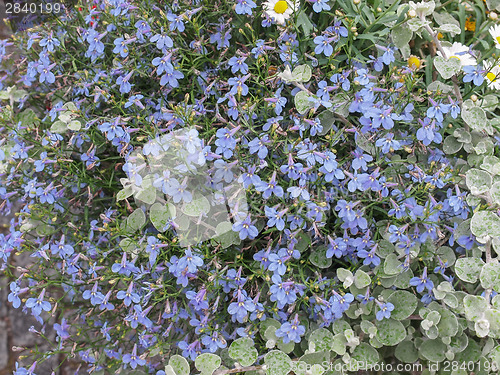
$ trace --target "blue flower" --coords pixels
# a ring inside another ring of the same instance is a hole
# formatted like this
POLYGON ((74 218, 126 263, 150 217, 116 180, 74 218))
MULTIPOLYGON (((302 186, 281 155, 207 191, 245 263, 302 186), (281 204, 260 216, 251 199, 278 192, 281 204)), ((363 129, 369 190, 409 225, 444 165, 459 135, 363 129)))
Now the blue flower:
POLYGON ((325 11, 327 11, 331 9, 330 5, 328 4, 328 0, 307 0, 313 3, 313 10, 317 13, 319 13, 324 10, 325 11))
POLYGON ((247 75, 242 77, 241 76, 235 77, 233 77, 228 80, 228 83, 231 87, 230 93, 233 95, 241 95, 245 96, 248 94, 249 90, 248 86, 244 83, 250 76, 251 75, 247 75))
POLYGON ((376 319, 380 321, 384 319, 384 318, 389 319, 391 315, 391 313, 394 309, 394 305, 393 304, 388 302, 383 304, 377 301, 379 305, 379 310, 376 314, 376 319))
POLYGON ((422 142, 426 147, 432 142, 439 144, 442 140, 442 135, 437 131, 436 124, 436 120, 432 120, 427 117, 423 121, 419 119, 419 123, 423 126, 418 129, 416 134, 418 140, 422 141, 422 142))
POLYGON ((357 252, 358 257, 363 258, 363 263, 364 265, 368 265, 372 264, 374 266, 378 266, 380 263, 380 258, 376 255, 375 250, 376 252, 377 245, 375 245, 369 252, 364 249, 357 252))
POLYGON ((152 36, 151 35, 150 41, 152 42, 156 42, 156 47, 161 50, 165 48, 172 48, 173 46, 173 41, 170 37, 170 36, 164 33, 163 32, 163 27, 161 30, 161 34, 156 34, 152 36))
POLYGON ((255 304, 251 299, 247 298, 246 292, 239 288, 235 293, 237 297, 237 301, 230 304, 228 308, 228 312, 233 316, 233 322, 235 318, 238 322, 243 323, 245 318, 247 317, 249 312, 254 312, 256 307, 255 304))
POLYGON ((258 231, 256 227, 252 224, 250 217, 250 215, 248 215, 243 221, 239 221, 233 224, 232 229, 234 231, 239 233, 239 238, 242 240, 247 239, 245 238, 253 239, 258 235, 258 231))
POLYGON ((140 358, 137 354, 137 344, 134 344, 134 346, 131 354, 125 354, 122 359, 123 363, 128 364, 130 365, 132 369, 135 369, 139 364, 139 366, 143 366, 146 364, 146 360, 140 358))
POLYGON ((127 291, 119 291, 117 294, 117 298, 123 301, 126 306, 130 306, 132 302, 136 304, 140 302, 140 298, 139 294, 135 293, 133 290, 134 283, 135 282, 131 281, 127 289, 127 291))
POLYGON ((38 65, 37 70, 40 75, 39 76, 39 82, 41 83, 45 82, 50 83, 54 83, 55 81, 55 76, 51 71, 52 68, 56 65, 55 63, 51 64, 47 63, 43 63, 43 64, 38 65))
POLYGON ((214 331, 211 336, 205 335, 202 336, 202 344, 205 345, 210 353, 214 353, 215 352, 219 349, 225 348, 227 345, 226 340, 216 331, 214 331))
POLYGON ((416 286, 417 292, 421 293, 426 287, 429 292, 433 290, 434 285, 432 281, 427 277, 427 267, 425 267, 422 276, 418 277, 414 277, 411 279, 409 284, 413 286, 416 286))
POLYGON ((182 268, 187 267, 189 273, 196 273, 198 268, 203 266, 203 261, 201 257, 197 255, 192 253, 191 249, 187 249, 186 251, 185 249, 185 255, 181 258, 179 260, 178 267, 182 268))
POLYGON ((248 143, 249 149, 251 154, 257 153, 260 159, 264 159, 268 154, 268 150, 266 146, 266 144, 272 143, 269 139, 268 135, 265 135, 261 138, 255 138, 251 141, 248 143))
POLYGON ((236 0, 236 4, 235 11, 237 14, 244 15, 242 14, 252 15, 252 8, 256 8, 256 4, 251 0, 236 0))
POLYGON ((10 291, 11 291, 8 296, 8 301, 11 302, 14 308, 19 308, 21 304, 21 299, 19 298, 19 294, 23 293, 29 290, 27 289, 29 288, 22 288, 15 282, 11 282, 10 285, 10 291))
POLYGON ((314 43, 318 45, 315 48, 315 54, 319 54, 322 53, 326 56, 328 57, 332 55, 333 51, 333 46, 330 44, 333 40, 333 38, 328 38, 325 36, 321 35, 314 38, 314 43))
POLYGON ((269 182, 267 182, 261 181, 255 184, 255 186, 256 190, 263 193, 262 195, 264 199, 269 199, 272 194, 273 194, 280 198, 283 197, 284 193, 283 188, 277 184, 276 179, 276 171, 274 171, 269 182))
POLYGON ((93 290, 85 290, 82 296, 85 300, 90 299, 92 305, 102 304, 101 303, 104 298, 103 294, 97 290, 98 286, 99 285, 96 281, 92 289, 93 290))
POLYGON ((484 75, 482 75, 486 72, 480 64, 476 65, 471 65, 463 66, 462 69, 466 74, 464 76, 463 81, 466 82, 470 82, 472 81, 475 86, 480 86, 483 84, 484 80, 484 75))
MULTIPOLYGON (((45 48, 47 51, 52 52, 54 51, 54 47, 56 47, 60 45, 60 41, 56 38, 53 37, 53 33, 51 32, 48 36, 40 40, 39 45, 45 48)), ((37 36, 39 35, 35 34, 33 34, 37 36)))
POLYGON ((277 337, 282 337, 284 343, 288 343, 292 341, 296 343, 300 343, 302 337, 305 333, 305 326, 301 325, 297 313, 294 318, 291 322, 286 322, 281 325, 281 327, 276 330, 275 333, 277 337))
POLYGON ((286 249, 280 249, 277 254, 270 254, 269 257, 270 265, 269 263, 268 269, 276 274, 276 273, 280 275, 281 276, 285 274, 287 268, 286 263, 287 260, 291 258, 286 249))
POLYGON ((44 288, 38 298, 29 298, 26 302, 26 307, 31 309, 34 316, 38 316, 41 314, 42 310, 45 311, 50 311, 51 307, 51 306, 50 302, 44 300, 45 288, 44 288))
POLYGON ((431 98, 429 98, 429 102, 430 101, 432 105, 427 111, 427 116, 432 119, 436 119, 438 122, 442 122, 444 118, 444 114, 448 113, 450 109, 450 105, 448 104, 444 104, 440 101, 436 102, 431 98))
POLYGON ((183 15, 178 16, 170 12, 167 15, 167 20, 169 21, 170 25, 169 24, 170 31, 172 31, 179 30, 177 31, 182 32, 186 29, 185 28, 183 21, 183 15))
POLYGON ((398 141, 394 139, 394 134, 392 133, 387 133, 385 137, 378 139, 375 144, 377 147, 381 147, 383 153, 387 153, 395 151, 400 149, 402 144, 398 141))
POLYGON ((116 81, 117 84, 120 85, 120 93, 124 94, 130 92, 132 85, 129 81, 131 77, 133 72, 132 71, 130 72, 124 76, 119 76, 116 81))
POLYGON ((248 65, 245 63, 246 57, 239 57, 233 56, 228 62, 228 64, 231 68, 231 72, 234 74, 241 72, 241 74, 247 74, 248 72, 248 65))
POLYGON ((283 230, 285 226, 285 222, 283 218, 284 214, 286 213, 287 209, 278 212, 275 208, 270 208, 272 207, 265 206, 265 213, 268 218, 267 226, 271 227, 276 226, 276 227, 279 231, 283 230))

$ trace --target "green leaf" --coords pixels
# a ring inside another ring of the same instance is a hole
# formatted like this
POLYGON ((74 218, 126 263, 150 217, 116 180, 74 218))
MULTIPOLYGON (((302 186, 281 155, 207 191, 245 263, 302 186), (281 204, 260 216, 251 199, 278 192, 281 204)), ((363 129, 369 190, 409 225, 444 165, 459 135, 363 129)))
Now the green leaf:
POLYGON ((398 344, 395 350, 395 357, 400 361, 404 363, 414 363, 417 361, 418 357, 418 352, 414 345, 412 341, 409 341, 405 340, 398 344))
POLYGON ((67 128, 74 131, 79 131, 81 128, 81 122, 77 120, 72 120, 67 124, 67 128))
MULTIPOLYGON (((459 325, 458 323, 457 316, 449 310, 444 308, 439 309, 440 318, 439 323, 438 321, 437 326, 439 337, 453 337, 457 334, 459 325)), ((454 295, 446 295, 448 296, 456 298, 454 295)))
POLYGON ((327 351, 331 350, 333 345, 334 339, 332 332, 324 328, 319 328, 311 333, 309 340, 309 349, 312 343, 315 351, 327 351))
POLYGON ((325 246, 319 246, 312 250, 312 251, 309 257, 310 262, 314 265, 320 268, 326 268, 330 267, 332 263, 332 259, 331 258, 327 258, 326 255, 327 247, 325 246))
POLYGON ((461 31, 460 27, 454 24, 444 24, 437 28, 437 31, 439 31, 443 33, 450 33, 452 37, 453 36, 461 34, 461 31))
POLYGON ((447 154, 454 154, 458 152, 462 149, 463 145, 462 143, 457 140, 454 136, 450 135, 446 137, 443 143, 443 151, 447 154))
POLYGON ((398 320, 402 320, 408 318, 415 310, 418 304, 418 299, 411 293, 407 291, 402 290, 398 290, 391 294, 387 300, 389 302, 394 305, 394 309, 391 314, 391 318, 398 320))
POLYGON ((386 240, 381 240, 378 244, 376 251, 377 255, 381 257, 381 258, 385 258, 389 255, 394 253, 396 251, 395 248, 394 244, 386 240))
POLYGON ((39 123, 41 122, 35 113, 31 108, 28 108, 23 111, 17 115, 17 121, 20 121, 23 126, 30 127, 39 123))
POLYGON ((453 58, 447 59, 441 56, 436 56, 434 59, 434 65, 444 80, 445 79, 449 79, 460 71, 461 67, 461 63, 459 59, 453 58))
POLYGON ((427 90, 432 92, 436 92, 439 91, 445 94, 453 91, 453 87, 444 83, 440 81, 434 81, 428 85, 427 90))
POLYGON ((419 32, 421 28, 430 23, 429 21, 423 21, 417 17, 416 17, 408 20, 406 24, 407 24, 408 28, 413 32, 419 32))
POLYGON ((478 279, 484 263, 483 259, 477 258, 468 257, 466 258, 460 258, 456 260, 455 267, 455 272, 458 278, 462 280, 471 283, 475 283, 478 279))
POLYGON ((437 362, 441 362, 445 360, 446 345, 439 339, 434 340, 429 340, 423 341, 419 348, 420 353, 426 360, 437 362))
POLYGON ((373 366, 380 362, 380 357, 378 351, 368 344, 366 343, 362 343, 356 347, 352 353, 351 359, 357 362, 363 363, 364 366, 373 366))
POLYGON ((51 132, 54 133, 63 133, 67 131, 67 125, 63 122, 59 120, 53 123, 50 129, 51 132))
POLYGON ((164 369, 165 374, 168 375, 176 375, 175 371, 171 365, 166 365, 164 369))
POLYGON ((201 197, 194 199, 190 202, 184 204, 182 208, 182 212, 187 215, 193 217, 198 217, 202 214, 208 214, 210 211, 210 202, 206 197, 202 196, 201 197))
POLYGON ((485 156, 480 167, 482 169, 488 172, 492 175, 500 175, 500 159, 495 156, 490 155, 486 155, 488 156, 485 156))
POLYGON ((446 12, 441 12, 443 13, 438 12, 434 12, 432 15, 437 24, 441 26, 441 25, 448 24, 453 24, 459 27, 460 27, 460 25, 459 21, 454 18, 453 15, 446 12))
POLYGON ((227 221, 217 223, 216 232, 217 236, 213 238, 213 240, 220 243, 223 249, 225 249, 234 244, 237 244, 241 242, 237 233, 232 230, 232 223, 227 221))
POLYGON ((266 366, 266 375, 287 375, 290 371, 292 367, 292 361, 288 355, 279 350, 273 350, 269 352, 264 356, 264 362, 266 366))
POLYGON ((300 114, 304 114, 305 113, 311 108, 312 108, 312 102, 309 100, 310 96, 307 92, 303 91, 300 91, 295 95, 294 100, 295 106, 297 110, 300 114))
POLYGON ((149 183, 148 185, 144 180, 141 189, 135 194, 135 198, 147 204, 151 204, 155 203, 156 199, 156 188, 149 183))
POLYGON ((292 72, 292 77, 294 81, 299 82, 307 82, 311 79, 312 75, 312 71, 310 66, 306 64, 302 64, 294 68, 292 72))
POLYGON ((320 121, 321 125, 323 128, 321 132, 320 131, 320 135, 324 135, 325 134, 330 130, 335 122, 335 117, 334 113, 328 110, 326 110, 317 116, 320 121))
POLYGON ((462 119, 473 129, 479 129, 486 125, 488 122, 485 111, 479 107, 471 107, 473 108, 467 109, 462 110, 461 115, 462 119))
POLYGON ((492 179, 491 175, 487 172, 476 168, 470 168, 466 173, 466 182, 467 186, 470 190, 473 195, 479 195, 487 192, 490 188, 492 184, 492 179))
POLYGON ((402 272, 402 268, 401 265, 402 263, 398 258, 396 254, 389 254, 386 258, 384 262, 384 272, 388 275, 396 275, 402 272))
POLYGON ((135 231, 139 229, 144 225, 146 221, 146 217, 143 210, 141 208, 137 208, 127 219, 127 226, 131 228, 131 229, 135 231))
POLYGON ((204 353, 195 358, 195 366, 199 372, 200 371, 202 375, 212 375, 215 370, 219 368, 222 362, 220 357, 217 355, 209 353, 204 353))
POLYGON ((354 277, 351 271, 348 270, 343 268, 338 268, 337 271, 337 276, 342 283, 343 281, 343 286, 344 288, 348 288, 354 281, 354 277))
POLYGON ((371 284, 371 279, 369 275, 360 269, 358 269, 355 274, 355 286, 360 289, 365 287, 371 284))
POLYGON ((471 232, 477 237, 491 236, 492 237, 500 237, 500 218, 495 212, 482 210, 475 212, 471 220, 471 232))
POLYGON ((136 242, 129 238, 123 238, 120 242, 119 244, 120 246, 124 251, 128 253, 132 253, 136 252, 137 248, 137 246, 136 242))
POLYGON ((179 355, 173 355, 169 360, 168 365, 170 365, 175 372, 176 375, 189 375, 190 373, 190 367, 188 361, 183 357, 179 355))
POLYGON ((391 318, 392 319, 385 319, 381 321, 376 321, 377 332, 376 337, 378 341, 382 344, 386 346, 395 346, 406 338, 406 331, 402 323, 391 318))
POLYGON ((487 7, 491 10, 495 10, 500 11, 500 0, 485 0, 486 2, 487 7))
POLYGON ((302 27, 303 30, 306 37, 310 35, 311 31, 314 29, 314 25, 311 23, 310 19, 306 14, 304 10, 299 13, 297 17, 296 22, 297 27, 302 27))
POLYGON ((481 284, 483 288, 488 289, 500 290, 500 264, 496 262, 491 262, 484 265, 481 271, 480 278, 481 284))
POLYGON ((229 354, 231 358, 239 362, 240 365, 245 367, 254 364, 257 359, 258 355, 258 351, 254 346, 254 341, 250 338, 246 337, 242 337, 232 342, 229 348, 229 354))
POLYGON ((343 333, 339 333, 334 336, 334 337, 331 349, 332 350, 339 355, 344 355, 346 352, 346 346, 347 340, 344 334, 343 333))
POLYGON ((407 45, 411 41, 413 36, 413 32, 407 27, 403 25, 401 25, 393 28, 391 32, 391 36, 394 43, 396 47, 401 48, 402 48, 407 45))
POLYGON ((494 203, 500 205, 500 181, 496 181, 492 186, 490 192, 491 197, 494 203))
POLYGON ((174 205, 168 203, 164 205, 160 203, 154 203, 150 209, 149 217, 152 223, 157 230, 161 232, 165 231, 164 229, 170 219, 174 217, 176 213, 176 209, 174 205))
POLYGON ((462 128, 458 128, 454 130, 453 136, 456 137, 459 142, 464 143, 469 143, 472 141, 472 137, 469 131, 466 130, 462 128))
POLYGON ((131 187, 126 187, 118 192, 116 197, 117 201, 123 200, 129 197, 133 194, 133 191, 131 187))
POLYGON ((471 295, 466 295, 463 301, 465 314, 466 318, 471 321, 475 321, 482 316, 484 312, 488 309, 488 303, 484 297, 471 295))

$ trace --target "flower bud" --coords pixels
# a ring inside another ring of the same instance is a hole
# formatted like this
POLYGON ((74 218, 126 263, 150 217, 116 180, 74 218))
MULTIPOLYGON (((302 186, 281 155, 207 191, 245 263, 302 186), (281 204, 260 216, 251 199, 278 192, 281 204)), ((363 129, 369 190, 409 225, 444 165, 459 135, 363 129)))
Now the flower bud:
POLYGON ((415 10, 413 9, 412 9, 408 11, 408 16, 412 18, 416 17, 417 15, 415 10))
POLYGON ((492 20, 497 20, 498 18, 498 16, 496 12, 490 12, 489 14, 489 18, 492 20))
POLYGON ((476 102, 478 99, 477 95, 473 94, 472 96, 471 94, 471 100, 474 102, 476 102))

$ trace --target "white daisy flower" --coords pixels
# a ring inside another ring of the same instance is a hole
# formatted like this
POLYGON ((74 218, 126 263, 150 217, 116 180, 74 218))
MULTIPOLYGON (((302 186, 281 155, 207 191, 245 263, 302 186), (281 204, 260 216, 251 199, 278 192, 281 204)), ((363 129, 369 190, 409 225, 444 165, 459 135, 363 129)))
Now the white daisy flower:
POLYGON ((492 66, 493 64, 492 62, 488 61, 483 61, 484 70, 489 71, 486 75, 486 80, 488 84, 488 86, 494 89, 499 90, 500 90, 500 66, 496 65, 492 66))
MULTIPOLYGON (((456 58, 460 60, 462 66, 477 65, 477 61, 469 52, 469 48, 466 46, 456 41, 451 47, 442 46, 446 56, 443 57, 448 59, 452 58, 456 58)), ((436 55, 442 56, 441 52, 439 50, 436 55)))
POLYGON ((498 49, 500 49, 500 25, 498 24, 489 28, 489 32, 495 41, 496 47, 498 49))
POLYGON ((299 9, 300 1, 298 0, 268 0, 263 4, 266 14, 271 18, 278 24, 283 25, 285 21, 289 19, 292 14, 299 9))

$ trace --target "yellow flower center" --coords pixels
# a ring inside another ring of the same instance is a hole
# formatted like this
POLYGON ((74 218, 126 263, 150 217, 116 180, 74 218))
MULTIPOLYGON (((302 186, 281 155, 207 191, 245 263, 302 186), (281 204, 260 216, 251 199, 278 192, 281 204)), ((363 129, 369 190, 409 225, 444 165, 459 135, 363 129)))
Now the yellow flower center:
POLYGON ((274 7, 274 11, 279 14, 283 14, 288 9, 288 5, 287 2, 283 0, 279 0, 275 5, 274 7))
POLYGON ((489 82, 494 82, 496 77, 496 75, 494 73, 490 72, 488 72, 486 76, 487 76, 487 78, 491 81, 489 82))
POLYGON ((500 36, 499 36, 497 37, 496 38, 497 41, 500 45, 500 36))
POLYGON ((418 69, 421 65, 420 59, 418 57, 414 56, 410 56, 410 57, 408 60, 408 66, 413 69, 418 69))

